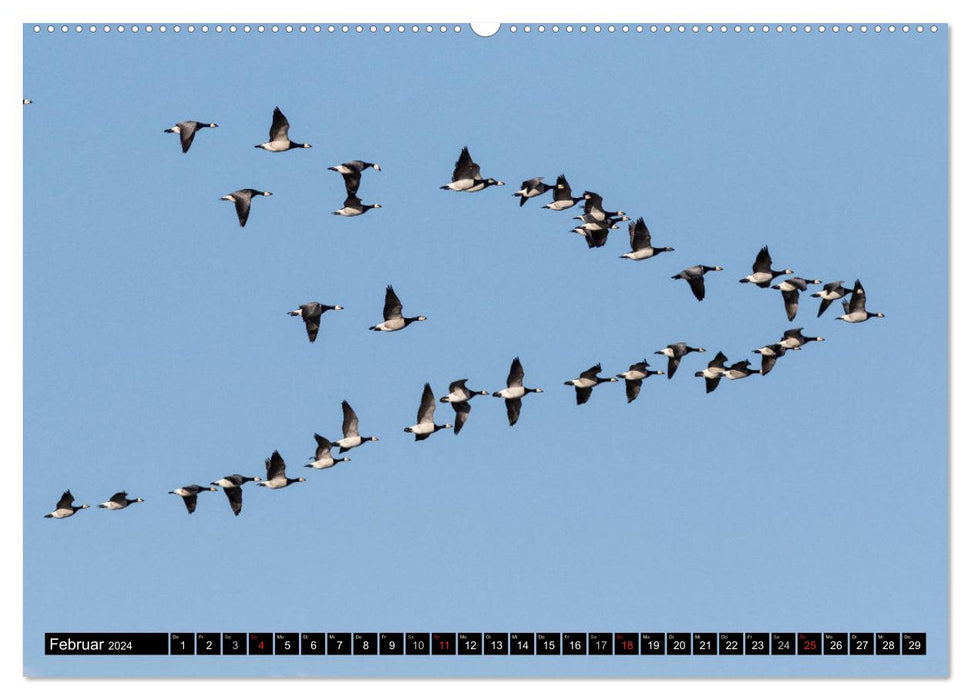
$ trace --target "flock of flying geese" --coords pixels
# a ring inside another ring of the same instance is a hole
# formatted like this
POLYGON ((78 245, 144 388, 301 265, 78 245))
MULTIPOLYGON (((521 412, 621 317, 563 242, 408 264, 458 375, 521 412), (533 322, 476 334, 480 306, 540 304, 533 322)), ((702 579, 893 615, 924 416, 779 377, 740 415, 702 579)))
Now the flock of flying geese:
MULTIPOLYGON (((559 212, 583 202, 584 213, 574 218, 582 222, 571 230, 583 236, 589 248, 605 246, 609 232, 630 219, 623 211, 606 211, 600 194, 588 191, 575 198, 564 175, 559 175, 555 185, 546 184, 541 176, 524 181, 514 196, 520 197, 519 206, 552 190, 552 200, 542 207, 559 212)), ((719 351, 707 366, 693 376, 705 378, 706 394, 715 390, 722 379, 737 380, 756 374, 767 375, 780 357, 822 337, 804 337, 801 327, 786 330, 780 340, 752 351, 761 355, 761 369, 751 369, 748 359, 729 364, 726 355, 719 351)), ((307 479, 286 477, 286 464, 277 450, 265 462, 265 478, 232 474, 211 482, 209 486, 190 484, 168 492, 181 497, 189 514, 195 511, 199 492, 223 490, 235 515, 242 511, 242 486, 249 482, 276 490, 307 479)), ((443 429, 453 429, 457 436, 469 418, 471 399, 490 392, 468 389, 465 378, 451 382, 448 394, 437 401, 450 404, 455 411, 455 423, 435 424, 436 399, 428 382, 424 385, 415 424, 403 428, 418 442, 443 429)), ((794 274, 792 269, 775 270, 767 247, 760 249, 752 266, 752 273, 738 281, 781 291, 787 318, 792 322, 797 312, 800 293, 823 281, 795 276, 773 285, 777 277, 794 274)), ((625 380, 627 403, 637 399, 644 380, 665 372, 651 368, 645 358, 615 376, 603 377, 600 363, 563 383, 575 389, 577 405, 586 404, 597 385, 625 380)), ((342 438, 334 441, 315 433, 316 451, 306 468, 327 469, 351 458, 332 456, 334 446, 341 455, 379 437, 360 435, 357 415, 346 400, 342 402, 342 438)), ((811 295, 821 300, 816 317, 820 317, 834 301, 842 300, 844 314, 835 318, 853 324, 884 315, 867 311, 865 290, 858 279, 852 288, 843 288, 841 279, 824 285, 811 295)), ((364 169, 382 170, 378 164, 354 159, 328 169, 343 175, 347 197, 334 215, 357 216, 382 205, 364 204, 357 195, 364 169)), ((440 189, 470 193, 505 184, 493 178, 484 178, 465 146, 455 164, 451 180, 440 189)), ((544 389, 524 386, 524 367, 517 356, 512 361, 505 388, 491 395, 505 400, 509 426, 517 424, 524 397, 531 393, 542 393, 544 389)), ((391 285, 386 286, 382 321, 370 327, 371 331, 396 332, 427 318, 423 315, 404 317, 403 305, 391 285)), ((628 225, 631 250, 620 257, 636 261, 647 260, 661 253, 674 251, 672 247, 655 247, 642 216, 628 225)), ((274 110, 268 141, 254 147, 273 152, 312 148, 310 144, 295 142, 289 139, 289 122, 277 106, 274 110)), ((303 319, 310 343, 316 341, 323 313, 344 309, 312 300, 287 314, 303 319)), ((671 279, 684 279, 699 302, 705 298, 704 275, 724 267, 699 264, 682 270, 671 279)), ((676 341, 654 353, 667 358, 667 377, 673 378, 684 356, 706 350, 676 341)), ((271 196, 270 192, 248 188, 226 195, 221 199, 234 202, 240 226, 246 226, 253 196, 271 196)), ((214 123, 184 121, 164 131, 179 134, 183 153, 188 152, 199 130, 219 126, 214 123)), ((62 519, 90 506, 76 505, 70 490, 64 492, 53 511, 43 517, 62 519)), ((98 507, 117 511, 144 500, 120 491, 98 507)))

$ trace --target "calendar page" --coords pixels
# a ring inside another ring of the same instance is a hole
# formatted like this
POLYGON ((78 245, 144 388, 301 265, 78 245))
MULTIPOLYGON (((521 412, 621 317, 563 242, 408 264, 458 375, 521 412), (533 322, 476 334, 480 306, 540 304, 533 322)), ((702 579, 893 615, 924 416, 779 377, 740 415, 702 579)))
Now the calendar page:
POLYGON ((225 23, 23 25, 24 515, 24 670, 29 677, 938 677, 948 676, 948 26, 934 23, 503 24, 478 32, 466 24, 225 23))

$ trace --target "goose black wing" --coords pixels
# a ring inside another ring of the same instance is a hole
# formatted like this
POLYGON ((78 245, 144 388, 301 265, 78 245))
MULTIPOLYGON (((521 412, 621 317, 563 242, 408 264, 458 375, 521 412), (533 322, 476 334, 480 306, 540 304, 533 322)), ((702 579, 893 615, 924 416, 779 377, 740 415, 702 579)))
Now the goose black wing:
POLYGON ((627 401, 629 403, 635 400, 639 395, 642 385, 643 380, 637 379, 631 380, 625 380, 627 401))
POLYGON ((702 301, 705 296, 705 289, 704 276, 701 274, 689 274, 686 278, 692 292, 698 301, 702 301))
POLYGON ((790 321, 794 320, 798 309, 799 295, 800 293, 798 289, 795 289, 787 291, 781 291, 788 320, 790 321))
POLYGON ((272 480, 278 477, 285 477, 285 470, 286 466, 282 457, 278 451, 274 451, 271 457, 266 462, 266 467, 267 481, 272 480))
POLYGON ((231 487, 224 487, 224 491, 227 497, 233 512, 236 517, 240 514, 242 507, 242 488, 238 486, 231 487))
POLYGON ((307 333, 309 342, 313 343, 317 337, 320 326, 320 322, 323 311, 322 306, 318 303, 310 303, 301 306, 301 315, 305 323, 307 333))
POLYGON ((558 201, 573 200, 571 188, 565 176, 561 174, 562 175, 558 176, 553 197, 554 201, 558 201))
POLYGON ((471 409, 470 403, 466 401, 452 403, 455 413, 455 424, 453 430, 456 435, 459 433, 467 420, 471 409))
POLYGON ((708 365, 708 369, 712 369, 716 368, 724 370, 725 368, 725 364, 727 361, 727 356, 723 352, 719 351, 713 359, 708 365))
POLYGON ((575 387, 576 393, 576 401, 577 405, 581 405, 587 402, 592 394, 593 387, 589 387, 583 388, 579 387, 575 387))
POLYGON ((348 197, 352 197, 356 196, 361 180, 362 175, 360 170, 353 170, 348 173, 342 173, 345 185, 345 187, 348 197))
POLYGON ((479 178, 480 172, 480 166, 473 161, 467 147, 463 147, 459 157, 455 164, 452 180, 454 182, 466 179, 475 179, 479 178))
POLYGON ((342 431, 345 438, 359 435, 358 430, 358 417, 347 401, 345 399, 342 403, 343 418, 342 431))
POLYGON ((394 291, 391 285, 388 285, 386 289, 385 303, 383 310, 383 316, 386 321, 393 319, 398 319, 402 318, 402 303, 394 291))
POLYGON ((849 303, 849 313, 852 313, 860 311, 865 311, 866 297, 864 289, 860 281, 856 279, 849 303))
POLYGON ((57 510, 64 509, 71 509, 74 499, 74 498, 69 489, 63 493, 61 497, 58 501, 56 507, 57 510))
POLYGON ((508 420, 510 426, 514 426, 518 420, 522 406, 522 402, 521 398, 516 398, 514 399, 505 399, 508 420))
POLYGON ((761 363, 761 371, 762 375, 767 375, 771 370, 774 366, 779 356, 775 355, 763 355, 761 363))
POLYGON ((519 358, 517 356, 512 362, 509 373, 507 377, 507 387, 523 387, 524 370, 519 358))
POLYGON ((320 460, 330 456, 332 444, 328 439, 315 433, 314 436, 317 443, 317 447, 315 453, 315 460, 320 460))
POLYGON ((273 114, 273 118, 269 133, 269 142, 282 141, 288 141, 289 122, 282 112, 279 107, 275 107, 273 114))
POLYGON ((635 251, 651 247, 651 235, 643 217, 639 217, 635 223, 629 224, 630 243, 632 250, 635 251))
POLYGON ((198 494, 195 490, 187 495, 182 496, 185 506, 187 510, 190 515, 195 511, 197 503, 198 494))
POLYGON ((580 378, 583 379, 596 380, 598 375, 602 370, 601 365, 599 362, 598 364, 586 370, 580 374, 580 378))
POLYGON ((250 211, 252 195, 247 192, 242 191, 234 193, 234 203, 240 226, 245 227, 250 211))
POLYGON ((417 424, 428 423, 434 423, 435 399, 429 383, 425 383, 419 408, 417 414, 417 424))
POLYGON ((759 252, 752 267, 753 273, 762 272, 770 272, 771 268, 772 262, 767 246, 764 246, 759 252))
POLYGON ((179 123, 179 133, 181 144, 182 152, 186 153, 189 149, 194 139, 197 129, 197 122, 192 121, 188 122, 179 123))
POLYGON ((584 234, 587 243, 589 248, 600 247, 605 246, 609 232, 609 228, 599 228, 584 234))

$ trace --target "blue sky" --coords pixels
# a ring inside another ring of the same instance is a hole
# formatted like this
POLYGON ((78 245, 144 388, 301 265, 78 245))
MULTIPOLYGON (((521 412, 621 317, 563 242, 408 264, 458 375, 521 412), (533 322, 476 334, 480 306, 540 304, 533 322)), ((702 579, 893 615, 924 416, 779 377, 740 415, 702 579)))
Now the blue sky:
POLYGON ((34 101, 24 123, 24 571, 25 671, 31 675, 357 675, 943 674, 946 667, 946 35, 549 35, 448 36, 34 35, 25 27, 24 90, 34 101), (465 660, 307 659, 188 659, 50 659, 39 655, 44 630, 253 631, 474 631, 486 630, 927 631, 927 658, 826 660, 622 659, 465 660), (625 229, 592 252, 569 230, 575 210, 549 212, 509 197, 523 178, 559 175, 603 195, 607 207, 645 216, 656 243, 677 249, 653 261, 628 262, 625 229), (806 277, 864 281, 871 309, 888 317, 849 327, 806 300, 794 323, 786 322, 778 292, 737 284, 766 243, 776 263, 806 277), (443 432, 417 445, 408 434, 425 380, 442 396, 453 378, 496 391, 516 354, 543 395, 527 397, 519 424, 509 429, 501 400, 479 397, 461 436, 443 432), (682 340, 710 351, 685 358, 676 378, 653 377, 629 406, 620 384, 599 388, 581 408, 563 382, 598 361, 612 375, 666 345, 682 340), (242 516, 234 519, 222 494, 203 494, 193 517, 168 490, 235 472, 257 474, 274 448, 309 482, 274 493, 247 487, 242 516), (770 376, 726 383, 710 396, 693 376, 719 350, 739 360, 795 325, 828 339, 782 359, 770 376), (354 462, 317 474, 300 468, 317 432, 337 438, 345 397, 380 441, 351 452, 354 462), (354 157, 379 162, 384 170, 364 173, 360 196, 384 208, 350 220, 329 215, 343 201, 343 182, 325 167, 354 157), (61 523, 42 519, 66 487, 92 506, 123 488, 147 502, 117 514, 89 510, 61 523), (500 187, 469 195, 440 191, 463 144, 500 187), (372 334, 389 282, 423 323, 394 334, 372 334), (315 148, 283 155, 259 152, 275 104, 290 117, 292 137, 315 148), (325 317, 315 345, 285 312, 310 299, 347 307, 325 317), (184 155, 164 129, 185 118, 219 122, 184 155), (707 277, 708 297, 700 305, 672 274, 701 262, 726 268, 707 277), (241 187, 267 188, 243 230, 221 196, 241 187))

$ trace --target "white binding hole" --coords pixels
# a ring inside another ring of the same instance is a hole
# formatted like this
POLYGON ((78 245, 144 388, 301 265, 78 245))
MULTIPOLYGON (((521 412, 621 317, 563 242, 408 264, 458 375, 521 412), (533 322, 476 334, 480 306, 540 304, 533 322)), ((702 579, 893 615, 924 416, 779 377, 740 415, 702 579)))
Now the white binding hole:
POLYGON ((919 33, 921 33, 925 30, 924 29, 922 25, 918 25, 915 30, 919 33))
POLYGON ((35 33, 39 33, 41 31, 41 27, 38 25, 34 25, 33 30, 35 33))

